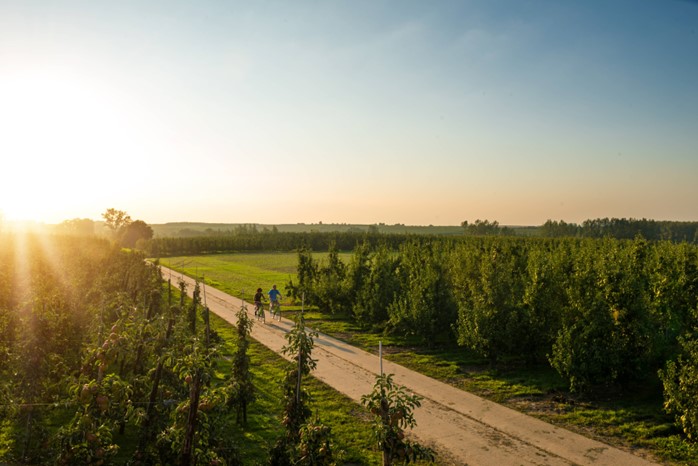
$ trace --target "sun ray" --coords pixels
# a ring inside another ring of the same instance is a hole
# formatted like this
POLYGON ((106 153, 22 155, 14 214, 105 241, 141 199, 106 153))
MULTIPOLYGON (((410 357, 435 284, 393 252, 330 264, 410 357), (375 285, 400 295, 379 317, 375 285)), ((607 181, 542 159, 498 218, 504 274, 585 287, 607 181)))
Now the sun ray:
POLYGON ((25 231, 9 233, 9 239, 10 249, 14 251, 13 263, 9 268, 10 271, 14 270, 12 284, 12 290, 15 304, 20 307, 28 298, 31 285, 31 279, 29 271, 29 264, 31 260, 31 255, 28 245, 29 242, 28 237, 29 233, 25 231))

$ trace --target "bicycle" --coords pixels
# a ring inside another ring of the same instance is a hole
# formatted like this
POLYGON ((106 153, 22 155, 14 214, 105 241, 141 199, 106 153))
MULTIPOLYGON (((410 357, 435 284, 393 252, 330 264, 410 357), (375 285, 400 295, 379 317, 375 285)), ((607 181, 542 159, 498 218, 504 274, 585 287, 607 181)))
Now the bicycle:
POLYGON ((264 305, 260 302, 256 302, 255 304, 254 311, 254 315, 257 320, 266 323, 265 320, 264 305))
POLYGON ((279 321, 281 321, 281 306, 279 300, 275 300, 270 302, 270 306, 269 311, 271 316, 273 320, 275 319, 279 321))

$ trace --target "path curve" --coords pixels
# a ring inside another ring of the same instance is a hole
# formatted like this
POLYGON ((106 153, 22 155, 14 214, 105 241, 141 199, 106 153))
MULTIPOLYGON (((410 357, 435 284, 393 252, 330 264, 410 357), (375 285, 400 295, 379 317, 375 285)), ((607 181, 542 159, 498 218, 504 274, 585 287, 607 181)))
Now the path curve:
MULTIPOLYGON (((410 432, 420 443, 431 446, 439 453, 439 463, 446 464, 477 466, 482 465, 543 465, 547 466, 580 465, 609 466, 647 466, 655 464, 645 459, 518 412, 430 378, 389 361, 383 360, 383 372, 394 374, 394 382, 423 397, 422 406, 414 411, 417 427, 410 432)), ((320 333, 313 348, 313 358, 317 359, 317 367, 312 375, 359 403, 362 395, 370 393, 380 368, 379 357, 324 334, 320 333)), ((286 343, 284 336, 293 326, 293 321, 282 319, 252 326, 251 337, 278 353, 286 343)), ((242 300, 205 285, 204 292, 207 305, 211 311, 234 325, 242 300)), ((161 266, 164 278, 172 277, 173 287, 182 278, 187 284, 188 294, 194 290, 195 279, 161 266)), ((245 303, 252 319, 252 305, 245 303)))

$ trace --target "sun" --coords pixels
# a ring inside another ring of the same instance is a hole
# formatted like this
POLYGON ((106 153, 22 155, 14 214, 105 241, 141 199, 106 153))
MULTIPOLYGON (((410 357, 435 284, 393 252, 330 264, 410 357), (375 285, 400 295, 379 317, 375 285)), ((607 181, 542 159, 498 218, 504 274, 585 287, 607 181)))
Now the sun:
POLYGON ((84 166, 89 162, 84 140, 95 129, 89 119, 95 115, 89 90, 82 83, 63 74, 42 72, 29 72, 9 74, 0 81, 0 99, 3 103, 0 113, 0 123, 6 135, 0 142, 0 151, 3 155, 1 169, 5 175, 0 188, 0 208, 9 219, 45 221, 49 219, 59 206, 70 198, 77 179, 90 175, 84 166))
POLYGON ((139 145, 138 137, 131 130, 128 113, 120 103, 118 94, 95 81, 73 71, 54 67, 50 68, 24 70, 0 74, 0 126, 4 133, 0 141, 0 172, 4 174, 0 187, 0 210, 7 219, 55 222, 74 217, 70 212, 84 211, 94 203, 94 209, 104 209, 95 203, 103 201, 111 174, 124 173, 124 163, 132 162, 136 155, 124 144, 139 145))

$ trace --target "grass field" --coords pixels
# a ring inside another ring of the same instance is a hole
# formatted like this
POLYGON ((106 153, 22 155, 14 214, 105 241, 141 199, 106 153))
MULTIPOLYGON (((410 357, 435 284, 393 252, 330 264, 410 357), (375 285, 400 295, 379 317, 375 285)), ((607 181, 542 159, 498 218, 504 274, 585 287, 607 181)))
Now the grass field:
MULTIPOLYGON (((428 349, 418 347, 412 342, 404 339, 362 331, 346 316, 328 315, 310 309, 305 316, 309 326, 369 351, 376 351, 379 340, 383 342, 385 357, 412 369, 455 386, 577 432, 627 450, 649 452, 658 461, 672 465, 698 465, 698 446, 684 441, 670 416, 662 411, 661 386, 632 387, 625 392, 599 393, 588 397, 574 396, 568 393, 564 382, 550 367, 494 366, 464 349, 456 347, 428 349)), ((166 258, 162 264, 195 277, 205 277, 206 283, 236 296, 240 296, 240 290, 251 290, 261 287, 266 291, 276 282, 283 294, 285 284, 295 277, 297 255, 293 253, 242 253, 236 254, 166 258)), ((314 259, 321 260, 327 255, 313 254, 314 259)), ((291 302, 286 301, 285 310, 292 310, 291 302)), ((351 256, 345 253, 341 258, 346 261, 351 256)))
MULTIPOLYGON (((226 292, 234 296, 250 301, 257 288, 262 288, 265 294, 275 283, 284 296, 282 303, 285 307, 291 304, 286 298, 284 289, 287 283, 292 280, 297 281, 296 273, 297 257, 296 253, 236 253, 204 256, 169 257, 161 260, 163 266, 177 270, 189 276, 198 278, 206 284, 226 292)), ((327 253, 314 253, 314 258, 321 260, 327 257, 327 253)), ((347 261, 351 254, 343 253, 339 257, 347 261)))

